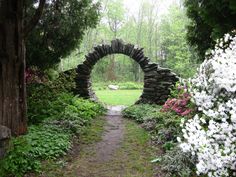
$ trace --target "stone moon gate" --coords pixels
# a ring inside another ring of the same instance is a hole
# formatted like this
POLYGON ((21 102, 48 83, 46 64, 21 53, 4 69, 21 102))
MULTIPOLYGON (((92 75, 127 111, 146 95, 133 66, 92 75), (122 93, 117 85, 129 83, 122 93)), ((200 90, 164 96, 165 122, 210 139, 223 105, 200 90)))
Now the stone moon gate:
POLYGON ((139 99, 136 103, 142 103, 157 104, 161 105, 166 101, 170 93, 170 87, 174 85, 179 79, 176 74, 172 72, 168 69, 159 67, 157 63, 152 63, 149 58, 144 55, 143 49, 131 44, 126 44, 121 40, 118 39, 111 41, 111 44, 103 44, 96 46, 92 52, 88 53, 85 57, 85 61, 77 67, 77 77, 75 78, 76 84, 76 88, 75 93, 84 98, 89 98, 93 100, 97 100, 96 96, 91 87, 90 75, 94 65, 101 59, 107 55, 116 54, 123 54, 128 56, 134 60, 139 64, 141 68, 144 73, 144 88, 142 94, 139 99))

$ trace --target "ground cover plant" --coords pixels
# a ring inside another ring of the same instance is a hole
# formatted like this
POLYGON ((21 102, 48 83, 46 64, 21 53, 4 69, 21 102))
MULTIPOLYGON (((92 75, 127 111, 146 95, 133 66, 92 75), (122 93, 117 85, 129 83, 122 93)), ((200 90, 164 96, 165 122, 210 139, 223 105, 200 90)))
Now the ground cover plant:
POLYGON ((187 91, 186 86, 182 86, 178 82, 175 87, 172 89, 170 97, 163 106, 151 105, 146 104, 142 105, 134 105, 127 108, 123 111, 124 117, 132 119, 141 124, 141 126, 145 129, 151 134, 152 138, 152 143, 156 146, 160 146, 163 152, 162 156, 157 157, 153 162, 157 161, 165 173, 170 176, 190 176, 194 175, 194 168, 195 158, 192 158, 189 153, 185 153, 178 147, 178 143, 177 139, 182 133, 181 122, 188 119, 195 112, 194 105, 190 101, 189 94, 187 91))
POLYGON ((1 176, 10 175, 22 177, 26 172, 40 172, 41 165, 41 161, 51 159, 55 159, 65 154, 72 147, 72 138, 79 135, 84 132, 94 118, 102 114, 106 110, 100 104, 79 98, 71 93, 66 91, 65 87, 61 87, 61 78, 64 80, 64 76, 60 77, 56 82, 48 81, 45 83, 40 83, 34 82, 28 85, 28 110, 29 126, 27 134, 13 139, 11 141, 9 150, 5 158, 0 161, 0 172, 1 176))

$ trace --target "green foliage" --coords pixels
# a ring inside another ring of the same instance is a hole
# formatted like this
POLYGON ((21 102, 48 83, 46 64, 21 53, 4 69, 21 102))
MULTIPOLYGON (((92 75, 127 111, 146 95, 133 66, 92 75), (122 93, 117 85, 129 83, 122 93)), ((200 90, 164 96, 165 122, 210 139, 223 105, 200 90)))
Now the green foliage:
POLYGON ((156 112, 160 110, 160 107, 155 105, 144 104, 140 104, 138 105, 133 105, 123 110, 123 116, 127 118, 133 119, 138 122, 141 123, 143 123, 146 118, 147 115, 150 114, 154 114, 152 113, 156 112))
POLYGON ((179 134, 181 131, 181 127, 179 126, 181 122, 181 117, 173 113, 169 112, 162 112, 160 111, 161 107, 153 105, 144 104, 142 105, 134 105, 127 108, 123 111, 124 118, 125 117, 133 119, 139 123, 141 123, 144 128, 152 133, 154 140, 158 143, 159 143, 163 144, 167 142, 170 143, 165 145, 167 150, 171 145, 172 147, 171 143, 176 143, 177 141, 176 139, 179 134))
POLYGON ((29 123, 39 123, 43 121, 44 119, 52 117, 56 118, 60 118, 64 112, 63 111, 66 107, 67 105, 72 104, 71 101, 72 100, 74 96, 70 93, 69 92, 73 91, 75 87, 75 84, 74 79, 76 74, 75 70, 71 70, 60 74, 58 78, 52 82, 45 83, 39 84, 31 84, 27 85, 28 95, 28 100, 27 98, 28 106, 28 115, 29 123))
POLYGON ((62 130, 56 125, 52 125, 42 124, 44 125, 36 126, 31 126, 28 133, 25 137, 30 145, 31 147, 29 156, 33 156, 36 159, 54 159, 60 156, 65 154, 69 149, 71 145, 70 138, 71 135, 67 133, 62 130))
POLYGON ((56 126, 50 126, 45 124, 40 126, 31 126, 27 135, 22 136, 18 138, 13 139, 11 142, 11 147, 7 154, 6 158, 5 158, 0 162, 3 173, 4 174, 19 176, 23 176, 26 172, 33 171, 39 172, 41 166, 40 159, 54 159, 60 156, 65 154, 69 149, 71 144, 70 139, 70 134, 66 133, 62 131, 56 126))
MULTIPOLYGON (((75 0, 63 0, 59 1, 52 1, 46 3, 43 14, 40 19, 40 23, 38 23, 37 27, 32 31, 26 42, 27 53, 26 54, 27 65, 33 66, 37 66, 40 68, 49 68, 59 63, 61 58, 69 55, 71 51, 75 49, 81 42, 86 29, 95 27, 99 19, 99 4, 94 4, 92 0, 85 0, 81 1, 75 0)), ((35 11, 34 5, 34 1, 28 1, 28 9, 27 7, 28 16, 26 16, 31 18, 35 11)))
POLYGON ((26 139, 25 137, 18 137, 20 138, 12 139, 11 143, 11 147, 7 155, 4 159, 0 161, 0 174, 2 175, 1 177, 14 175, 17 177, 21 177, 28 171, 32 171, 32 170, 37 172, 39 171, 41 166, 39 160, 34 159, 34 157, 29 155, 30 153, 31 147, 29 143, 26 139))
POLYGON ((75 79, 77 74, 75 69, 70 69, 72 70, 68 70, 64 72, 62 72, 60 73, 58 78, 55 80, 53 82, 51 86, 54 87, 59 90, 65 92, 73 92, 75 88, 75 79))
POLYGON ((216 39, 222 38, 225 33, 229 33, 236 29, 236 20, 235 22, 236 15, 236 5, 235 0, 229 0, 227 1, 221 0, 201 1, 185 0, 185 6, 187 9, 187 14, 191 21, 188 27, 187 39, 192 46, 195 47, 198 53, 202 60, 204 60, 206 51, 213 49, 216 43, 216 39))
POLYGON ((159 61, 161 65, 172 69, 172 70, 183 78, 188 78, 194 75, 196 71, 198 65, 196 61, 197 61, 197 58, 192 50, 194 50, 193 49, 189 47, 185 38, 186 36, 186 27, 189 23, 189 21, 186 15, 185 10, 178 6, 178 5, 175 5, 171 6, 169 11, 166 15, 162 16, 160 25, 159 26, 159 30, 160 40, 159 38, 160 46, 160 50, 163 56, 159 61))
MULTIPOLYGON (((112 55, 104 57, 103 59, 98 61, 93 69, 91 77, 93 82, 114 82, 114 80, 111 80, 110 77, 111 74, 114 74, 115 78, 115 82, 130 82, 128 81, 137 82, 141 82, 143 79, 143 73, 138 64, 129 57, 124 55, 118 54, 114 55, 112 55), (113 60, 115 68, 111 67, 111 61, 113 60), (134 73, 138 72, 139 76, 135 77, 134 73), (135 64, 139 66, 136 68, 132 68, 134 67, 133 65, 135 64)), ((127 42, 129 41, 128 39, 127 42)))
POLYGON ((193 175, 194 159, 190 158, 189 154, 185 154, 178 148, 177 143, 177 138, 181 133, 182 130, 180 126, 181 120, 182 117, 175 114, 171 112, 160 112, 161 107, 152 105, 134 105, 125 109, 123 112, 124 117, 131 118, 138 122, 138 123, 142 123, 142 127, 147 130, 151 134, 152 138, 152 142, 156 144, 162 145, 163 151, 165 152, 162 157, 157 159, 156 161, 159 161, 163 170, 167 172, 169 176, 174 176, 189 177, 193 175))
POLYGON ((28 100, 27 98, 28 104, 28 115, 29 123, 39 123, 48 118, 52 117, 56 118, 60 117, 62 112, 63 112, 65 105, 67 105, 68 104, 70 99, 73 98, 73 94, 59 93, 57 89, 50 87, 50 85, 44 84, 34 84, 29 86, 28 87, 28 100))
MULTIPOLYGON (((64 80, 66 85, 65 73, 62 76, 54 82, 39 84, 32 84, 28 85, 28 111, 29 125, 28 134, 22 136, 11 140, 11 148, 10 148, 5 158, 0 161, 0 173, 4 176, 12 175, 21 177, 28 172, 39 172, 40 170, 42 160, 55 159, 63 155, 65 155, 71 146, 73 135, 80 135, 90 123, 92 119, 104 113, 105 109, 100 104, 79 98, 75 96, 71 93, 66 91, 66 89, 60 85, 64 80)), ((69 80, 67 80, 68 83, 73 83, 69 80)))
POLYGON ((191 177, 195 175, 193 172, 194 170, 195 164, 195 160, 191 155, 187 153, 183 153, 181 149, 178 147, 173 147, 175 148, 170 151, 167 151, 162 158, 161 163, 162 169, 166 171, 168 176, 173 176, 173 177, 177 176, 182 177, 191 177))
POLYGON ((136 90, 143 89, 143 83, 137 82, 96 82, 92 84, 93 88, 93 90, 105 90, 109 89, 108 86, 111 85, 115 85, 119 86, 119 90, 136 90))
POLYGON ((133 82, 127 82, 123 83, 118 83, 119 89, 124 90, 132 90, 143 89, 143 83, 133 82))
POLYGON ((51 68, 47 70, 46 71, 46 75, 48 76, 49 80, 53 81, 57 79, 58 79, 59 75, 59 72, 51 68))

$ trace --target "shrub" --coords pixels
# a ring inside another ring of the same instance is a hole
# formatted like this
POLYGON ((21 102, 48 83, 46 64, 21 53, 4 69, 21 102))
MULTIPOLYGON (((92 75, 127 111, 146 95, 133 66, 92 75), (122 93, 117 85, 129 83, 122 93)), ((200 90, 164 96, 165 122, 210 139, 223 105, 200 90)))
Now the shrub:
POLYGON ((193 173, 195 165, 195 161, 196 161, 191 155, 190 153, 184 153, 177 145, 175 148, 170 151, 166 151, 168 152, 164 154, 161 159, 161 168, 165 171, 167 172, 167 176, 175 176, 186 177, 190 177, 195 176, 193 173))
POLYGON ((70 93, 60 92, 46 84, 32 84, 28 86, 28 97, 27 101, 28 105, 28 119, 30 124, 40 123, 41 122, 46 119, 53 117, 55 118, 59 118, 63 112, 63 111, 70 101, 74 96, 70 93))
POLYGON ((138 122, 141 123, 143 123, 145 118, 147 114, 152 114, 152 113, 160 110, 160 107, 156 105, 142 104, 138 104, 140 105, 133 105, 123 110, 123 116, 127 118, 133 119, 138 122))
POLYGON ((100 104, 79 98, 62 88, 58 83, 51 82, 49 83, 36 83, 28 84, 28 115, 30 124, 28 134, 11 140, 11 148, 10 148, 5 158, 0 161, 0 176, 8 176, 10 175, 22 177, 26 173, 32 171, 40 172, 41 160, 54 159, 66 154, 71 145, 72 135, 79 135, 91 121, 94 118, 104 113, 104 108, 100 104))
POLYGON ((186 85, 182 85, 179 83, 177 83, 175 88, 172 89, 171 94, 171 98, 168 99, 163 106, 162 111, 166 112, 171 111, 179 115, 184 116, 190 115, 190 117, 192 112, 193 114, 194 110, 194 106, 191 102, 191 96, 187 89, 187 87, 186 85))
MULTIPOLYGON (((144 117, 144 121, 142 125, 145 129, 150 131, 152 133, 154 142, 158 143, 159 144, 163 144, 167 143, 166 146, 169 143, 177 143, 176 137, 177 138, 181 133, 181 126, 180 128, 181 120, 182 117, 181 117, 171 112, 160 112, 158 109, 156 112, 150 113, 146 113, 148 114, 144 117)), ((165 147, 165 146, 166 145, 162 146, 165 147)))
POLYGON ((76 74, 76 69, 73 69, 63 72, 60 73, 58 78, 56 79, 52 82, 51 83, 51 88, 52 86, 55 90, 56 89, 61 92, 74 92, 76 85, 75 80, 77 73, 76 74))
POLYGON ((181 129, 180 125, 181 121, 181 117, 171 112, 160 112, 161 107, 156 105, 142 104, 140 105, 134 105, 127 108, 123 111, 123 115, 124 117, 133 119, 139 123, 142 123, 142 127, 147 130, 151 133, 153 137, 153 141, 158 143, 159 144, 163 144, 167 142, 172 142, 177 143, 176 139, 179 135, 181 133, 181 129))
POLYGON ((236 169, 236 100, 236 54, 236 37, 233 38, 226 34, 224 40, 230 40, 231 42, 228 48, 222 50, 223 44, 223 39, 219 41, 219 46, 213 52, 212 57, 204 61, 195 77, 190 80, 191 86, 191 94, 193 95, 193 99, 199 110, 199 114, 196 114, 193 119, 188 120, 183 126, 183 142, 181 143, 181 147, 184 152, 191 152, 192 156, 197 156, 197 162, 196 166, 198 174, 206 174, 209 176, 214 176, 218 177, 223 176, 231 176, 235 175, 236 169))
POLYGON ((25 76, 26 82, 27 84, 38 83, 42 83, 47 81, 48 79, 44 73, 45 72, 40 71, 37 67, 30 67, 32 68, 27 68, 25 72, 25 76))

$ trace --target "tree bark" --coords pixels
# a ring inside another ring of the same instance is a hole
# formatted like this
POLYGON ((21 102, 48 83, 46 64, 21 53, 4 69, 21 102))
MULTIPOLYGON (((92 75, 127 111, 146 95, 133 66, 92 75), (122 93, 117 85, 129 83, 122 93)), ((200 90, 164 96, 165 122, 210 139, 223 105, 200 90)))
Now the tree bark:
POLYGON ((24 10, 24 0, 0 0, 0 124, 7 127, 11 129, 12 135, 20 135, 26 133, 27 129, 26 104, 26 93, 25 70, 25 43, 24 39, 37 23, 39 19, 42 14, 45 0, 40 0, 39 6, 35 14, 30 21, 27 26, 24 26, 23 12, 24 10))
POLYGON ((13 135, 17 135, 24 134, 27 130, 26 105, 26 98, 25 75, 25 48, 23 34, 23 0, 0 0, 0 9, 1 13, 0 24, 0 99, 0 124, 7 127, 11 129, 13 135))

